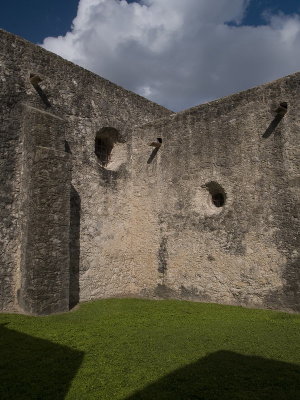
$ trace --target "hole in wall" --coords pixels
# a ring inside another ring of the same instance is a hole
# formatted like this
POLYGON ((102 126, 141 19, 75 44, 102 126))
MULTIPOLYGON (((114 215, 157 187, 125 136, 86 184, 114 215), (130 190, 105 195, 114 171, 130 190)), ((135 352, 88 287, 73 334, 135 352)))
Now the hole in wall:
POLYGON ((208 191, 210 195, 210 200, 211 204, 215 207, 220 208, 224 206, 226 202, 226 194, 224 190, 221 185, 216 182, 212 181, 207 183, 206 182, 205 186, 208 191))
POLYGON ((96 138, 95 141, 95 153, 102 166, 107 166, 110 160, 113 147, 113 143, 107 138, 96 138))
POLYGON ((64 143, 64 148, 65 152, 70 153, 68 154, 72 154, 72 152, 69 144, 67 140, 65 140, 64 143))
POLYGON ((39 85, 43 80, 39 75, 32 73, 30 73, 29 79, 32 85, 40 97, 43 102, 46 106, 47 107, 51 107, 51 103, 50 103, 47 95, 44 91, 39 85))
POLYGON ((39 75, 32 73, 30 73, 29 78, 30 81, 33 86, 35 86, 39 84, 42 80, 42 79, 39 75))
POLYGON ((225 199, 223 194, 221 193, 217 193, 212 195, 212 202, 216 207, 220 207, 224 206, 225 203, 225 199))
POLYGON ((288 108, 288 103, 284 101, 285 102, 280 102, 279 106, 276 110, 277 115, 279 115, 283 117, 286 113, 288 108))
POLYGON ((114 128, 108 127, 104 127, 96 134, 95 139, 95 153, 100 164, 105 167, 111 162, 112 152, 115 145, 118 140, 119 136, 119 132, 114 128))

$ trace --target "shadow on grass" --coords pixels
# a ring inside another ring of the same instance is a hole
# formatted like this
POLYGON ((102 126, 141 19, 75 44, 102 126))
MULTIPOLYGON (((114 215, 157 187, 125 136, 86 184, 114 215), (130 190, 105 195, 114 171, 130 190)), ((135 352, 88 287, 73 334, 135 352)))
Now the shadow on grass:
POLYGON ((30 336, 13 330, 7 329, 4 325, 0 325, 0 400, 6 400, 10 399, 19 400, 44 400, 48 399, 55 400, 63 400, 67 393, 74 377, 82 362, 84 353, 41 339, 30 336))
POLYGON ((125 400, 152 400, 156 399, 163 400, 272 400, 300 400, 300 367, 296 365, 283 362, 275 361, 253 356, 246 356, 227 351, 220 351, 211 354, 201 359, 194 363, 173 372, 129 397, 125 400))

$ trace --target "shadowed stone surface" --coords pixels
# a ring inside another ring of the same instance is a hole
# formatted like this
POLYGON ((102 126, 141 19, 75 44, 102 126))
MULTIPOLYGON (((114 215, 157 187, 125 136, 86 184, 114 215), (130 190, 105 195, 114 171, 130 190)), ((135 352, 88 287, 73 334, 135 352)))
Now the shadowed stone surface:
POLYGON ((69 258, 70 192, 71 176, 69 154, 64 151, 64 139, 65 121, 50 114, 31 107, 23 107, 24 111, 23 134, 23 167, 21 175, 23 205, 22 203, 23 216, 21 258, 21 285, 19 295, 19 301, 23 309, 32 314, 48 314, 55 312, 67 311, 69 307, 69 258))

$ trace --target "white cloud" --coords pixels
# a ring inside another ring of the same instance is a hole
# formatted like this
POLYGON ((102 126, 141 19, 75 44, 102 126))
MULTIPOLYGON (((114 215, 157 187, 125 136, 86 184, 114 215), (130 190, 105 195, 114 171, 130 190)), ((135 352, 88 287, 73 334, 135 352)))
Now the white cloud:
POLYGON ((239 25, 229 26, 228 22, 240 23, 250 0, 143 0, 139 3, 128 4, 125 0, 80 0, 77 14, 70 32, 63 37, 45 39, 42 46, 126 88, 139 93, 175 111, 235 92, 298 71, 300 63, 300 16, 269 15, 268 25, 255 27, 239 25))

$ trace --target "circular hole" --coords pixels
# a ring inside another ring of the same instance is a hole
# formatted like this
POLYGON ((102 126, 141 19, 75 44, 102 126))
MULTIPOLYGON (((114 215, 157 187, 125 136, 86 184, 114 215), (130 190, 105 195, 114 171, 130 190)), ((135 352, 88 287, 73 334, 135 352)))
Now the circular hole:
POLYGON ((111 159, 111 154, 114 146, 118 139, 119 134, 117 130, 113 128, 109 127, 106 127, 102 129, 96 134, 95 141, 95 153, 100 163, 103 167, 105 167, 110 163, 111 159))
POLYGON ((219 208, 224 206, 226 201, 226 194, 223 188, 216 182, 212 181, 207 183, 206 182, 205 186, 208 191, 210 195, 211 202, 214 206, 219 208))
POLYGON ((221 193, 217 193, 212 195, 212 200, 213 204, 217 207, 221 207, 224 206, 225 202, 225 199, 223 194, 221 193))

